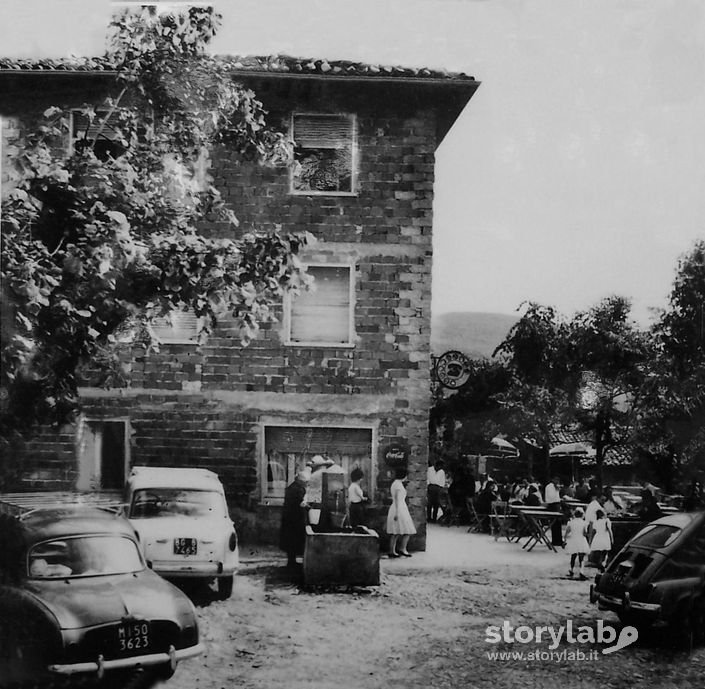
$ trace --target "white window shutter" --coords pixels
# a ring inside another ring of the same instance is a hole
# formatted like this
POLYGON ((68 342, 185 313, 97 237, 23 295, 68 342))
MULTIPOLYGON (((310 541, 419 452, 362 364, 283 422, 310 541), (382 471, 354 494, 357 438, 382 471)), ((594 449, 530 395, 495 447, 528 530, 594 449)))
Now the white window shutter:
POLYGON ((193 344, 197 343, 198 333, 198 318, 192 311, 175 311, 168 317, 156 318, 151 326, 152 334, 159 342, 164 344, 175 343, 193 344))
POLYGON ((309 272, 315 277, 315 289, 301 293, 293 298, 291 309, 291 342, 350 343, 350 267, 319 266, 309 268, 309 272))
POLYGON ((351 147, 353 142, 353 123, 350 117, 342 115, 307 115, 294 115, 294 139, 297 146, 303 148, 328 148, 339 149, 351 147))

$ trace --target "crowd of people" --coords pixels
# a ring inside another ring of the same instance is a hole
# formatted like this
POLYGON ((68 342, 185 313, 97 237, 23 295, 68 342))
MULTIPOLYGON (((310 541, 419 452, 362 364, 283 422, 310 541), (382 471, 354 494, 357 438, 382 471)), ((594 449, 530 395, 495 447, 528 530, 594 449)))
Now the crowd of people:
MULTIPOLYGON (((556 475, 542 485, 531 476, 510 480, 508 476, 498 479, 483 473, 477 479, 469 466, 461 465, 448 472, 442 459, 427 468, 427 522, 466 523, 474 516, 480 516, 479 530, 490 531, 492 507, 495 501, 562 512, 566 519, 554 521, 551 528, 551 542, 554 547, 566 548, 571 558, 570 575, 574 574, 576 562, 582 577, 585 557, 592 553, 598 567, 603 567, 614 542, 610 518, 627 514, 644 521, 652 521, 663 515, 657 499, 657 488, 646 482, 642 484, 640 502, 628 505, 608 486, 601 488, 595 479, 586 477, 564 483, 556 475)), ((281 547, 286 552, 289 566, 295 566, 297 558, 303 554, 313 468, 306 466, 286 489, 281 524, 281 547)), ((407 548, 410 537, 417 532, 406 502, 407 471, 399 468, 390 487, 391 503, 388 510, 386 521, 390 557, 412 557, 407 548)), ((357 466, 351 473, 347 497, 347 525, 351 527, 364 526, 367 500, 362 485, 364 474, 357 466)), ((705 509, 705 496, 701 483, 694 479, 683 505, 684 510, 705 509)))

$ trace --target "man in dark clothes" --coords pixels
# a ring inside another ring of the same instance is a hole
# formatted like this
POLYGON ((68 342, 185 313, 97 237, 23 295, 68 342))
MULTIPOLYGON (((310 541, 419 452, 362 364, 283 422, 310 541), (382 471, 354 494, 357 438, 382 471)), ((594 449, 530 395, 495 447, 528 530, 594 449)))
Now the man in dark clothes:
POLYGON ((310 469, 298 472, 295 479, 285 490, 280 533, 280 548, 287 553, 287 566, 293 568, 296 564, 296 557, 303 555, 305 545, 307 517, 307 505, 305 501, 307 486, 310 476, 310 469))

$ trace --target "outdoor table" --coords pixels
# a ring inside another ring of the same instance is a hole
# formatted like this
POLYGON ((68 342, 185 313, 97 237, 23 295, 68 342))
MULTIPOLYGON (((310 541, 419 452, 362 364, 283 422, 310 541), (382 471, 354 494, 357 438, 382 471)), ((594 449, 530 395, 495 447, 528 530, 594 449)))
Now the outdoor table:
POLYGON ((539 542, 543 543, 556 553, 556 550, 547 534, 556 520, 562 519, 563 513, 558 511, 554 511, 539 507, 513 506, 513 508, 525 521, 527 529, 521 531, 517 540, 527 534, 529 539, 521 546, 528 551, 532 550, 539 542))

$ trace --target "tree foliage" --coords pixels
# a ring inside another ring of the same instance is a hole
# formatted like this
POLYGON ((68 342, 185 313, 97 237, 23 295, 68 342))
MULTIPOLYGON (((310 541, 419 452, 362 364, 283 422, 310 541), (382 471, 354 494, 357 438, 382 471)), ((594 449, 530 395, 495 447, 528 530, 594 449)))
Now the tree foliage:
POLYGON ((705 242, 700 240, 679 261, 667 308, 660 315, 651 332, 654 344, 654 354, 638 400, 638 431, 636 441, 642 459, 650 470, 654 470, 665 485, 671 485, 685 474, 693 475, 705 470, 705 327, 703 311, 705 307, 705 242))
POLYGON ((2 205, 2 285, 12 305, 14 329, 2 342, 2 386, 5 398, 0 423, 0 438, 42 422, 69 420, 77 409, 78 372, 85 361, 100 362, 107 375, 116 369, 115 343, 124 328, 140 329, 153 318, 187 307, 199 317, 204 338, 222 316, 237 318, 245 342, 254 335, 261 321, 271 318, 270 305, 287 290, 308 281, 295 256, 307 238, 273 232, 235 235, 236 217, 207 174, 209 152, 216 146, 226 146, 243 160, 280 165, 291 160, 292 148, 284 135, 266 127, 264 108, 252 91, 234 82, 221 63, 205 51, 221 20, 212 9, 203 7, 162 15, 152 9, 118 14, 110 27, 109 58, 116 74, 113 88, 102 104, 87 103, 77 117, 58 107, 48 107, 39 126, 22 141, 15 155, 15 184, 2 205), (218 228, 218 238, 208 238, 199 231, 206 223, 218 228), (67 155, 66 142, 73 134, 75 143, 67 155), (70 131, 73 123, 83 124, 81 131, 70 131))

